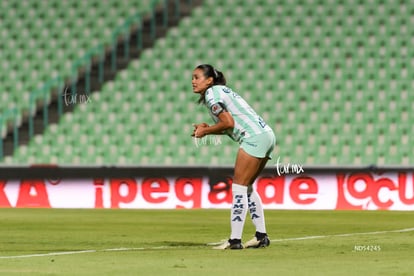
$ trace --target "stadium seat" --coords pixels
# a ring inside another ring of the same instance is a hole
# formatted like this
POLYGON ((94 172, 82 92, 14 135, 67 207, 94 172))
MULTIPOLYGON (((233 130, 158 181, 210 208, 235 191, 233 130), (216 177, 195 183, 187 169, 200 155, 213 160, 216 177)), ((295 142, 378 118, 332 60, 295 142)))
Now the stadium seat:
MULTIPOLYGON (((284 162, 325 165, 412 164, 414 160, 412 147, 413 98, 411 91, 414 87, 413 53, 409 33, 411 10, 401 1, 382 2, 378 5, 372 1, 354 3, 329 1, 283 1, 269 0, 236 2, 208 0, 194 10, 191 17, 185 18, 152 48, 145 51, 112 81, 105 84, 99 92, 92 96, 92 104, 76 106, 72 115, 66 114, 58 124, 47 129, 41 140, 31 141, 28 146, 19 149, 8 163, 44 162, 126 164, 178 164, 229 165, 234 163, 235 153, 238 147, 226 137, 221 137, 220 144, 208 139, 205 145, 196 145, 191 137, 192 123, 205 121, 211 123, 205 108, 196 104, 198 97, 191 92, 191 72, 198 63, 211 63, 224 72, 230 86, 242 95, 266 120, 276 131, 277 145, 274 155, 284 162)), ((46 48, 45 43, 36 43, 38 61, 28 65, 28 71, 46 57, 51 60, 48 69, 31 76, 30 81, 41 79, 51 71, 69 72, 71 66, 59 60, 76 58, 80 50, 93 46, 88 39, 92 34, 99 41, 107 41, 106 30, 113 28, 131 12, 128 5, 114 1, 107 2, 113 9, 103 8, 97 0, 77 4, 55 1, 52 5, 55 14, 62 16, 62 21, 48 35, 62 51, 57 54, 46 48), (93 21, 84 13, 84 18, 76 22, 72 20, 77 9, 88 10, 101 19, 93 21), (68 12, 67 16, 60 12, 62 5, 68 12), (69 37, 76 41, 67 43, 69 37)), ((17 91, 16 84, 25 74, 19 70, 7 77, 15 81, 3 84, 10 90, 17 91)), ((27 53, 23 50, 6 53, 13 60, 24 60, 27 53)), ((48 16, 43 13, 41 25, 53 25, 48 16)), ((15 63, 4 63, 2 68, 15 68, 15 63)), ((42 38, 45 34, 40 32, 32 36, 42 38)), ((8 101, 13 94, 1 98, 8 101)), ((20 38, 10 43, 20 44, 20 38)))
POLYGON ((1 34, 2 38, 1 49, 5 56, 0 63, 4 69, 9 68, 11 70, 4 70, 4 77, 0 84, 0 88, 2 92, 10 95, 8 101, 0 101, 0 115, 9 107, 15 107, 22 112, 29 109, 30 94, 49 80, 59 74, 64 80, 71 76, 73 63, 88 50, 94 47, 99 43, 109 45, 112 39, 111 35, 113 30, 122 23, 128 16, 138 12, 147 13, 151 8, 152 0, 138 1, 117 1, 111 0, 104 2, 95 0, 79 2, 75 1, 13 1, 3 1, 0 16, 4 27, 1 34))

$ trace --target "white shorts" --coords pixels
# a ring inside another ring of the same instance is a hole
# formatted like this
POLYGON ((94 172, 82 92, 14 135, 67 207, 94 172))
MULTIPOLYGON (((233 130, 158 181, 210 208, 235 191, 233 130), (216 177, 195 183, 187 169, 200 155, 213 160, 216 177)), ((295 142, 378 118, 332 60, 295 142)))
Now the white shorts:
POLYGON ((271 155, 276 143, 276 139, 273 131, 269 131, 251 137, 245 138, 241 141, 240 146, 242 149, 250 155, 259 158, 263 158, 267 157, 272 160, 271 155))

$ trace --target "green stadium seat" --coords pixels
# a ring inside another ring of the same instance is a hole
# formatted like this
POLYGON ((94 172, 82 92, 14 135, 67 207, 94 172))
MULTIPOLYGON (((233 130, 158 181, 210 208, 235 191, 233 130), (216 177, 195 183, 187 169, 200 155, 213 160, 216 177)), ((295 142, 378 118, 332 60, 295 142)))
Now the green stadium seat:
MULTIPOLYGON (((223 70, 231 86, 248 100, 252 105, 275 129, 278 145, 274 155, 293 162, 323 165, 409 164, 413 162, 412 146, 413 97, 410 92, 414 86, 413 66, 409 61, 413 54, 409 39, 409 11, 401 12, 399 7, 405 3, 392 1, 378 5, 372 1, 358 3, 307 1, 303 2, 267 0, 259 1, 245 1, 242 6, 236 1, 209 1, 194 10, 191 16, 184 19, 151 49, 145 50, 139 58, 118 74, 115 80, 104 85, 99 93, 92 95, 93 104, 77 106, 73 115, 65 115, 59 124, 48 129, 40 143, 33 142, 19 150, 9 162, 47 162, 53 160, 66 163, 145 164, 206 164, 229 165, 234 163, 235 153, 238 147, 226 137, 222 137, 222 144, 196 146, 190 136, 192 130, 191 123, 205 121, 211 123, 205 108, 197 106, 197 96, 191 93, 191 71, 199 63, 211 63, 223 70), (399 139, 389 138, 389 132, 394 132, 399 139), (400 56, 407 57, 406 61, 396 60, 400 56), (63 152, 56 149, 67 144, 63 152)), ((35 55, 40 61, 45 57, 51 60, 44 70, 33 76, 32 81, 41 79, 52 71, 70 73, 71 62, 60 62, 66 58, 74 59, 91 45, 90 36, 96 37, 96 42, 107 41, 106 31, 118 25, 119 21, 129 15, 131 6, 113 1, 108 2, 112 9, 104 8, 95 0, 75 4, 57 1, 51 4, 56 15, 63 18, 50 34, 36 33, 33 37, 54 38, 56 46, 62 50, 52 54, 44 43, 36 44, 39 54, 35 55), (62 6, 68 11, 80 9, 85 12, 82 20, 74 22, 59 12, 62 6), (67 43, 68 37, 77 37, 76 41, 67 43), (100 19, 92 20, 91 13, 100 19)), ((6 54, 16 60, 24 60, 26 53, 16 51, 6 54)), ((54 24, 43 11, 41 21, 34 23, 44 26, 54 24)), ((20 71, 9 78, 20 81, 25 74, 20 71)), ((27 71, 39 66, 37 61, 28 65, 27 71)), ((7 63, 2 68, 14 68, 14 64, 7 63)), ((6 84, 17 92, 16 84, 6 84)), ((20 38, 13 43, 20 45, 20 38)), ((4 100, 11 98, 1 95, 4 100)))
POLYGON ((59 74, 65 79, 72 75, 72 63, 88 50, 99 43, 110 44, 112 31, 124 21, 126 17, 140 11, 145 13, 151 10, 151 0, 135 1, 127 3, 111 0, 104 3, 95 0, 80 2, 51 1, 43 2, 34 1, 30 2, 13 0, 2 2, 1 15, 3 25, 2 38, 5 43, 4 52, 6 58, 1 61, 2 68, 9 68, 13 70, 5 70, 6 76, 0 84, 0 89, 6 93, 10 94, 13 102, 5 101, 0 101, 0 113, 11 107, 16 107, 23 112, 29 108, 29 94, 47 81, 59 74))

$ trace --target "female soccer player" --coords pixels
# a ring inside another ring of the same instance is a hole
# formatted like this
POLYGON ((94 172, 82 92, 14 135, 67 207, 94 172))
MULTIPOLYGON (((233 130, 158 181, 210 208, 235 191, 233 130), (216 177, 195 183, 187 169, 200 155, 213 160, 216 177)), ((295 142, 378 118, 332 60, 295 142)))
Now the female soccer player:
POLYGON ((272 130, 264 121, 247 103, 243 98, 226 85, 224 74, 208 64, 203 64, 196 67, 193 72, 192 81, 193 92, 200 95, 199 103, 203 104, 208 108, 209 112, 215 123, 213 126, 206 123, 195 124, 193 134, 197 139, 210 134, 226 134, 232 139, 240 144, 235 164, 232 188, 231 227, 230 239, 223 245, 216 247, 216 249, 242 249, 242 235, 247 209, 249 208, 251 218, 256 228, 255 238, 244 244, 245 248, 269 247, 270 242, 266 232, 264 213, 260 197, 252 188, 253 183, 265 166, 275 145, 275 136, 272 130))

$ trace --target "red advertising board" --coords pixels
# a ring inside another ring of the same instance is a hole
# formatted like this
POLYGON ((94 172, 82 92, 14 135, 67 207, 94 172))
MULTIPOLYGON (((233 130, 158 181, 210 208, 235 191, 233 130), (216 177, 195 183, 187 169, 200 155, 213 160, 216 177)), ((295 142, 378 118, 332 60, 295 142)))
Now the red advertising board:
MULTIPOLYGON (((66 179, 58 180, 42 179, 18 180, 0 180, 0 207, 23 208, 28 207, 51 208, 123 208, 158 209, 195 208, 229 208, 231 200, 230 183, 220 183, 211 187, 208 177, 189 178, 185 177, 148 177, 146 178, 115 178, 93 179, 66 179)), ((290 175, 272 176, 260 176, 253 185, 260 195, 266 209, 353 210, 414 210, 414 172, 389 172, 383 173, 361 172, 335 173, 290 175)))

